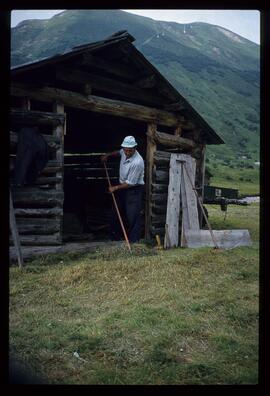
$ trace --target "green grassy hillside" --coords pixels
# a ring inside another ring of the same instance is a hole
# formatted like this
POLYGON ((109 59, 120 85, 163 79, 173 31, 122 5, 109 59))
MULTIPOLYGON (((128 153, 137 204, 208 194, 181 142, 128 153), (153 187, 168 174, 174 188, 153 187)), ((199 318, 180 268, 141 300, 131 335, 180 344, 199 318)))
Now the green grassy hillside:
POLYGON ((170 22, 162 22, 116 10, 70 10, 61 13, 48 20, 31 20, 22 22, 16 27, 12 29, 11 38, 11 60, 13 65, 32 61, 70 50, 73 46, 103 39, 117 31, 127 29, 136 39, 134 44, 157 68, 207 121, 225 141, 226 145, 208 147, 210 162, 227 161, 237 166, 241 164, 242 157, 246 157, 247 164, 251 166, 260 159, 259 150, 259 109, 260 105, 259 96, 260 73, 259 46, 223 28, 205 23, 193 23, 184 25, 170 22))

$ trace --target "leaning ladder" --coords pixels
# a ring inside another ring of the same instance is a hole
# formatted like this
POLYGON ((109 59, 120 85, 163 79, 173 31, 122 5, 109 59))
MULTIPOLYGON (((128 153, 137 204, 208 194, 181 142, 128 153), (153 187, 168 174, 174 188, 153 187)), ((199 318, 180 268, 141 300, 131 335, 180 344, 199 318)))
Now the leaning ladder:
POLYGON ((18 261, 19 267, 22 268, 23 264, 23 258, 20 241, 17 227, 14 210, 13 203, 12 194, 10 189, 10 207, 9 211, 10 225, 12 236, 18 261))

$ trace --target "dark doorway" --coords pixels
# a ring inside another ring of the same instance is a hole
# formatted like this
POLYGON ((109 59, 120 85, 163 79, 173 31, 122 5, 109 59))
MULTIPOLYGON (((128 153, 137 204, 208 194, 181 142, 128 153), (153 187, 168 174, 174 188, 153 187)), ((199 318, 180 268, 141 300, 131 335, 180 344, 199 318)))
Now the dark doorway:
MULTIPOLYGON (((63 241, 96 241, 109 239, 109 221, 112 202, 112 196, 107 192, 108 184, 105 171, 100 159, 102 154, 119 149, 124 137, 132 134, 138 142, 138 150, 145 161, 146 155, 146 136, 147 124, 129 119, 105 115, 66 107, 66 131, 64 147, 64 197, 63 241)), ((119 158, 109 160, 107 166, 112 184, 118 184, 119 158)))

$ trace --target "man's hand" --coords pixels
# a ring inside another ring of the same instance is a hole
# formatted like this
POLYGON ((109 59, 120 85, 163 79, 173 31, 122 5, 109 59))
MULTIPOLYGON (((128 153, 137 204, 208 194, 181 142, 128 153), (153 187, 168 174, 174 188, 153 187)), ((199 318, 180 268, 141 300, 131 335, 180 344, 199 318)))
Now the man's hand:
POLYGON ((110 193, 112 193, 118 190, 118 186, 111 186, 108 188, 110 193))
POLYGON ((101 161, 102 163, 107 162, 108 158, 108 155, 102 155, 101 157, 101 161))

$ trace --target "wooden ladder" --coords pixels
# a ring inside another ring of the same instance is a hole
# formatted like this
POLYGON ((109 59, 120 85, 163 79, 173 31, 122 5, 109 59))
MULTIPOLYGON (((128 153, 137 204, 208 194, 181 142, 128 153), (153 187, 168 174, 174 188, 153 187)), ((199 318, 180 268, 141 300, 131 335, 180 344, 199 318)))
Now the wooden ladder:
POLYGON ((17 257, 19 266, 21 269, 23 265, 23 258, 20 241, 15 216, 13 204, 13 202, 11 190, 10 191, 10 205, 9 214, 11 231, 14 244, 17 257))

